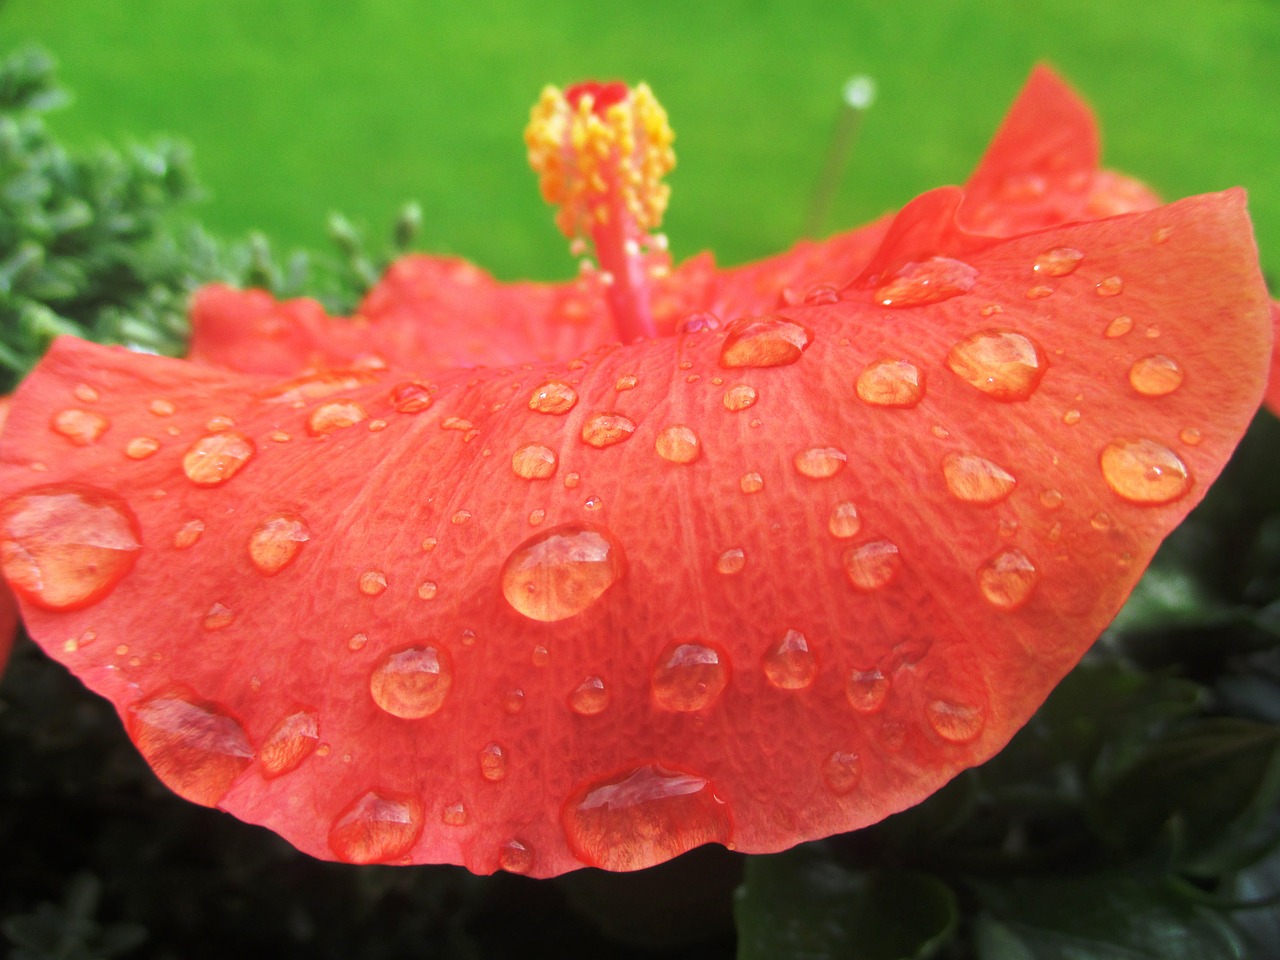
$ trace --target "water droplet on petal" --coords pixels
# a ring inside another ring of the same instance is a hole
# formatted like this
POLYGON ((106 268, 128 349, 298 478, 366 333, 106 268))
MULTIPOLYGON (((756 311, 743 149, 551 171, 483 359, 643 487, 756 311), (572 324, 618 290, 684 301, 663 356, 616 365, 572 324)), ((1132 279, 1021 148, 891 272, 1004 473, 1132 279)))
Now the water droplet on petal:
POLYGON ((740 478, 739 485, 743 493, 748 494, 759 492, 764 487, 764 481, 762 476, 758 473, 753 472, 745 474, 740 478))
POLYGON ((696 847, 713 842, 728 844, 732 838, 733 823, 728 806, 716 796, 712 783, 705 778, 651 764, 583 783, 567 800, 562 810, 562 825, 571 850, 583 863, 612 871, 632 871, 662 863, 696 847))
POLYGON ((407 381, 397 385, 390 391, 390 399, 394 409, 401 413, 418 413, 428 408, 432 402, 432 395, 427 385, 417 381, 407 381))
POLYGON ((432 581, 423 581, 418 587, 416 592, 419 598, 423 600, 429 600, 434 599, 438 591, 438 585, 432 581))
POLYGON ((1103 449, 1100 458, 1100 466, 1106 482, 1118 496, 1131 502, 1144 505, 1163 505, 1179 500, 1189 492, 1192 483, 1188 468, 1173 451, 1153 440, 1143 439, 1115 439, 1103 449))
POLYGON ((1115 339, 1123 336, 1132 330, 1134 323, 1131 317, 1127 316, 1118 316, 1109 323, 1104 332, 1105 337, 1115 339))
POLYGON ((748 384, 736 384, 725 391, 723 398, 723 404, 729 411, 738 411, 748 408, 756 403, 758 396, 757 391, 748 384))
POLYGON ((505 778, 507 771, 507 756, 501 745, 491 741, 479 753, 479 766, 481 774, 485 779, 491 782, 497 782, 505 778))
POLYGON ((1017 485, 1016 479, 1002 467, 987 459, 971 454, 950 453, 943 459, 942 466, 944 478, 949 491, 955 498, 964 502, 986 505, 997 503, 1008 497, 1017 485))
POLYGON ((874 301, 886 307, 897 308, 918 306, 940 302, 973 290, 979 272, 968 264, 952 258, 933 257, 925 261, 908 263, 901 268, 896 275, 875 290, 874 301))
POLYGON ((658 435, 655 442, 655 449, 659 456, 670 462, 680 464, 688 464, 697 460, 701 454, 700 438, 690 427, 680 424, 665 427, 658 435))
POLYGON ((173 415, 176 411, 175 405, 169 401, 162 399, 155 399, 149 402, 148 407, 149 410, 154 416, 165 417, 173 415))
POLYGON ((387 581, 384 573, 377 570, 368 570, 361 573, 358 579, 357 584, 359 591, 366 596, 377 597, 387 589, 387 581))
POLYGON ((955 344, 948 354, 946 362, 949 369, 967 383, 1001 403, 1028 399, 1037 388, 1047 368, 1047 361, 1037 344, 1028 338, 1015 332, 1002 330, 987 330, 972 334, 955 344))
POLYGON ((639 379, 634 375, 625 375, 616 379, 615 386, 615 392, 623 392, 636 388, 639 379))
POLYGON ((829 790, 836 795, 845 795, 852 792, 861 780, 861 763, 857 754, 838 750, 831 753, 822 763, 822 776, 829 790))
POLYGON ((159 440, 149 437, 135 437, 128 442, 125 448, 125 454, 129 459, 140 460, 146 459, 155 454, 160 448, 159 440))
POLYGON ((1048 510, 1055 510, 1060 508, 1065 501, 1064 495, 1059 491, 1055 489, 1045 489, 1041 494, 1039 499, 1043 507, 1048 510))
POLYGON ((451 826, 464 826, 468 821, 469 817, 464 803, 460 802, 456 802, 444 807, 441 813, 441 819, 444 824, 451 826))
POLYGON ((788 365, 797 362, 812 341, 812 333, 802 325, 781 316, 773 316, 738 319, 728 325, 719 360, 721 366, 727 368, 758 368, 788 365))
POLYGON ((432 646, 407 648, 390 654, 375 668, 370 677, 370 691, 376 704, 387 713, 403 719, 419 719, 433 715, 443 707, 451 687, 453 674, 452 662, 447 648, 432 646))
POLYGON ((358 864, 388 863, 402 859, 418 840, 424 826, 423 805, 413 797, 375 791, 369 791, 350 804, 334 821, 329 832, 328 842, 331 850, 341 861, 358 864))
POLYGON ((104 492, 78 487, 44 487, 14 495, 0 506, 0 565, 9 584, 20 597, 46 610, 77 610, 91 605, 105 598, 134 566, 142 546, 138 520, 124 501, 104 492))
POLYGON ((768 681, 776 688, 787 690, 804 689, 811 685, 817 673, 817 664, 804 635, 797 630, 788 630, 780 642, 768 650, 763 659, 763 670, 768 681))
POLYGON ((1055 292, 1054 288, 1046 285, 1038 285, 1030 288, 1026 291, 1025 296, 1028 299, 1034 300, 1047 298, 1055 292))
POLYGON ((1033 266, 1033 270, 1040 275, 1052 277, 1061 277, 1073 273, 1084 259, 1084 254, 1079 250, 1067 247, 1050 249, 1039 256, 1033 266))
POLYGON ((602 448, 616 444, 630 437, 635 429, 635 424, 623 415, 602 413, 593 416, 583 423, 581 434, 582 441, 593 447, 602 448))
POLYGON ((1200 444, 1203 438, 1200 430, 1192 427, 1188 427, 1183 429, 1180 433, 1180 439, 1186 444, 1190 446, 1196 446, 1200 444))
POLYGON ((855 505, 847 500, 835 504, 832 508, 828 520, 828 529, 831 535, 838 539, 848 539, 856 536, 861 529, 862 523, 855 505))
POLYGON ((519 713, 524 709, 525 703, 525 695, 522 689, 516 689, 509 692, 504 696, 502 706, 505 713, 513 716, 519 713))
POLYGON ((663 651, 659 657, 652 676, 652 700, 658 707, 679 712, 696 712, 712 704, 726 687, 729 677, 728 660, 722 651, 702 643, 690 642, 671 642, 663 651))
POLYGON ((860 590, 873 591, 885 587, 895 578, 901 567, 901 556, 896 545, 886 540, 876 540, 851 548, 842 557, 845 571, 851 585, 860 590))
POLYGON ((1123 289, 1123 281, 1121 277, 1117 276, 1110 276, 1098 282, 1095 288, 1097 295, 1107 297, 1115 296, 1121 293, 1123 289))
POLYGON ((1128 376, 1133 389, 1144 396, 1157 397, 1168 395, 1177 390, 1183 382, 1184 373, 1176 361, 1164 355, 1154 354, 1139 359, 1131 366, 1128 376))
POLYGON ((511 839, 502 844, 499 851, 499 865, 501 869, 509 873, 520 875, 528 874, 532 868, 534 860, 534 855, 531 849, 522 841, 515 839, 511 839))
POLYGON ((258 571, 267 576, 272 576, 294 561, 303 543, 309 541, 310 535, 304 523, 296 517, 288 515, 277 515, 268 518, 254 530, 250 537, 248 546, 251 562, 258 571))
POLYGON ((205 528, 204 522, 199 519, 193 519, 185 522, 175 533, 173 542, 176 549, 186 549, 196 544, 200 539, 205 528))
POLYGON ((264 777, 270 779, 293 771, 313 752, 318 744, 318 715, 311 710, 297 710, 285 717, 275 726, 264 742, 259 752, 259 759, 264 777))
POLYGON ((1039 573, 1030 559, 1019 550, 1013 549, 999 553, 983 564, 978 573, 979 587, 985 599, 996 608, 1006 611, 1013 611, 1023 606, 1030 597, 1039 579, 1039 573))
POLYGON ((578 403, 578 394, 569 384, 559 381, 549 381, 536 388, 529 398, 528 405, 531 410, 548 415, 562 415, 567 413, 578 403))
POLYGON ((577 615, 588 608, 622 577, 625 567, 622 549, 604 529, 585 525, 567 524, 536 534, 516 548, 503 566, 501 581, 503 593, 509 604, 519 613, 532 620, 543 622, 555 622, 577 615))
POLYGON ((254 750, 241 725, 220 705, 200 699, 184 689, 174 688, 153 695, 132 707, 128 719, 130 736, 156 774, 175 792, 189 801, 214 807, 253 760, 254 750))
POLYGON ((111 425, 105 416, 79 409, 64 409, 53 416, 50 425, 51 430, 76 446, 88 446, 96 442, 111 425))
POLYGON ((610 696, 602 678, 597 676, 587 678, 569 694, 568 703, 571 710, 581 716, 592 716, 602 712, 609 706, 610 696))
POLYGON ((924 395, 924 378, 920 370, 913 364, 905 360, 881 359, 870 364, 859 374, 855 386, 858 397, 864 402, 876 406, 907 409, 915 407, 924 395))
POLYGON ((846 696, 853 708, 862 713, 873 713, 878 711, 884 706, 892 681, 878 669, 862 670, 855 669, 851 673, 846 685, 846 696))
POLYGON ((985 727, 985 712, 976 706, 938 699, 930 702, 926 708, 929 724, 938 735, 948 741, 956 743, 967 743, 977 738, 985 727))
POLYGON ((207 435, 199 439, 188 449, 183 459, 183 470, 190 481, 199 486, 218 486, 233 477, 254 455, 256 448, 251 440, 237 432, 226 431, 207 435))
POLYGON ((743 570, 746 562, 745 553, 742 548, 730 548, 722 553, 717 559, 716 568, 719 573, 726 575, 735 575, 743 570))
POLYGON ((226 606, 220 602, 215 602, 206 613, 202 624, 204 629, 211 632, 223 629, 231 625, 235 619, 235 613, 226 606))
POLYGON ((794 458, 795 469, 802 475, 812 479, 826 479, 834 476, 846 466, 847 456, 842 450, 835 447, 821 447, 808 449, 797 453, 794 458))
POLYGON ((527 480, 547 479, 555 474, 557 467, 557 458, 555 453, 548 448, 539 444, 528 444, 518 449, 512 456, 512 470, 518 476, 527 480))
POLYGON ((831 284, 818 284, 809 289, 803 299, 803 303, 807 306, 831 305, 840 302, 841 298, 837 287, 831 284))
POLYGON ((366 419, 368 414, 360 404, 350 400, 339 400, 325 403, 316 408, 309 417, 307 429, 314 436, 328 435, 338 430, 347 428, 366 419))

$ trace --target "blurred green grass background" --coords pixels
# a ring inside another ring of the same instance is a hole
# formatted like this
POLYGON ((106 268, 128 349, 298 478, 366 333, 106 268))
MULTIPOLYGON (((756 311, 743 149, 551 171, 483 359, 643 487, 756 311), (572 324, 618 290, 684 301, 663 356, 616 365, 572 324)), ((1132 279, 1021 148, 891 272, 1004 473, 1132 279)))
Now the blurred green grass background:
POLYGON ((424 210, 423 248, 468 256, 504 278, 565 276, 574 268, 526 165, 521 134, 541 86, 592 77, 648 81, 672 116, 679 160, 666 228, 678 257, 711 247, 724 264, 759 257, 797 240, 837 115, 841 83, 853 73, 870 74, 879 88, 827 224, 830 230, 863 222, 930 187, 963 180, 1034 62, 1047 61, 1064 73, 1098 110, 1107 164, 1140 177, 1170 198, 1241 184, 1248 187, 1265 268, 1280 271, 1280 4, 1272 0, 1171 0, 1156 6, 1097 0, 998 0, 696 4, 688 0, 450 3, 421 0, 127 0, 7 0, 0 8, 0 47, 35 40, 56 55, 75 102, 50 118, 54 132, 70 144, 83 146, 172 134, 192 144, 209 197, 196 213, 214 230, 233 237, 258 227, 278 246, 323 246, 326 214, 334 209, 381 233, 403 200, 418 199, 424 210))

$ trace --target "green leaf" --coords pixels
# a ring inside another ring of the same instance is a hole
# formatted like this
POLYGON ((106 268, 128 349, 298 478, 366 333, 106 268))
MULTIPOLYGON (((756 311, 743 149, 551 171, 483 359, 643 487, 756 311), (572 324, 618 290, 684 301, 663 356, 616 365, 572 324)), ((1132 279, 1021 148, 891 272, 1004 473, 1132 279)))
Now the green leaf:
POLYGON ((822 960, 829 957, 850 960, 910 960, 932 956, 953 934, 957 921, 957 903, 950 888, 933 876, 914 872, 880 869, 856 871, 832 859, 830 844, 807 844, 781 854, 749 858, 743 885, 736 894, 735 913, 739 934, 738 960, 822 960))

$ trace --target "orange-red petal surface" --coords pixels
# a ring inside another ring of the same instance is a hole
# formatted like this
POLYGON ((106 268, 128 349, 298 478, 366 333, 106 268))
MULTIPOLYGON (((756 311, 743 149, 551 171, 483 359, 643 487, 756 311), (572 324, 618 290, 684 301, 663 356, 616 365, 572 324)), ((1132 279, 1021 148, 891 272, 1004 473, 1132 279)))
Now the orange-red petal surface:
POLYGON ((1272 320, 1239 190, 1114 219, 1070 225, 961 251, 950 247, 825 302, 775 309, 752 324, 595 350, 578 359, 473 369, 400 369, 397 354, 343 375, 241 374, 62 339, 19 391, 0 449, 0 542, 7 577, 21 586, 30 634, 117 707, 153 768, 181 794, 270 827, 312 855, 358 862, 447 862, 547 876, 592 863, 616 870, 644 867, 711 840, 756 853, 867 824, 915 802, 1001 747, 1113 616, 1159 544, 1217 476, 1264 392, 1272 320), (85 443, 50 427, 64 410, 81 410, 101 426, 85 443))

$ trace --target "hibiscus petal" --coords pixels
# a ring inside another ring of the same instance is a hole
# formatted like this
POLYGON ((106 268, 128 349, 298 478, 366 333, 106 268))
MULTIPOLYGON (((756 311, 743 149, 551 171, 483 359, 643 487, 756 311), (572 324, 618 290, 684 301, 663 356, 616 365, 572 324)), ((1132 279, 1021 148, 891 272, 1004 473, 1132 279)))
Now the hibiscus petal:
POLYGON ((911 804, 1001 748, 1114 615, 1160 543, 1219 473, 1263 394, 1271 322, 1240 190, 1140 214, 1059 228, 966 252, 967 287, 885 308, 874 283, 740 327, 602 348, 577 361, 430 373, 369 369, 328 396, 299 384, 62 340, 21 387, 0 447, 0 550, 36 641, 114 703, 153 769, 180 794, 272 828, 310 855, 359 862, 446 862, 548 876, 586 865, 641 868, 712 840, 757 853, 868 824, 911 804), (80 444, 50 427, 68 409, 98 425, 80 444), (1044 282, 1035 264, 1049 260, 1074 266, 1044 282), (592 443, 600 414, 613 418, 609 443, 592 443), (787 335, 787 351, 744 342, 787 335))

